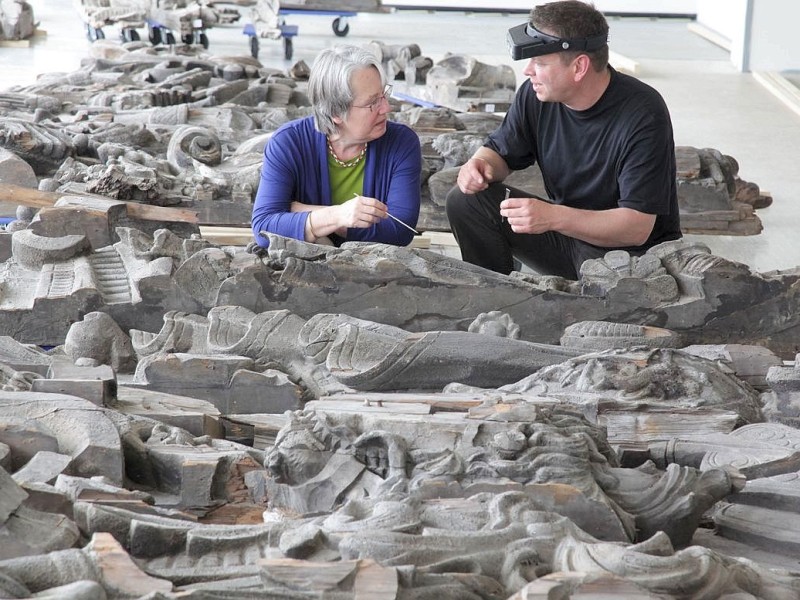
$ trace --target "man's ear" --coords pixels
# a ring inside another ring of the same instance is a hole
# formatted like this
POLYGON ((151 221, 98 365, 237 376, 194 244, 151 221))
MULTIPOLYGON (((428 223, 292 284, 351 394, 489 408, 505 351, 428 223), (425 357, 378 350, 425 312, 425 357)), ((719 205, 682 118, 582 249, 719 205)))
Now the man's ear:
POLYGON ((592 68, 591 60, 587 54, 579 54, 573 62, 574 76, 576 82, 581 81, 592 68))

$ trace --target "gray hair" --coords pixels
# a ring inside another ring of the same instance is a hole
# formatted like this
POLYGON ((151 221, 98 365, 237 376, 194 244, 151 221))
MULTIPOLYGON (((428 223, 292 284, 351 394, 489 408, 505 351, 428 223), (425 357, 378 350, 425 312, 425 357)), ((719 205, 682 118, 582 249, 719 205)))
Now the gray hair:
POLYGON ((350 85, 350 80, 353 73, 361 69, 374 67, 380 75, 382 84, 386 84, 386 77, 379 59, 369 51, 352 45, 342 45, 326 49, 318 54, 310 73, 308 85, 308 94, 311 104, 317 130, 327 135, 336 134, 337 128, 333 118, 338 117, 345 119, 353 101, 353 95, 350 85))

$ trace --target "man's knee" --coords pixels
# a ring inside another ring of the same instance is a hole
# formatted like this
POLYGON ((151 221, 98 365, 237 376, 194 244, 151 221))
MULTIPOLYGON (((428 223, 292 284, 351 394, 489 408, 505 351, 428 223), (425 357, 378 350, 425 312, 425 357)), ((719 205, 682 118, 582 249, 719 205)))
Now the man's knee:
POLYGON ((463 193, 458 186, 453 186, 448 192, 445 199, 445 213, 449 222, 451 229, 459 228, 471 219, 469 215, 474 208, 468 200, 468 196, 463 193))
POLYGON ((454 213, 458 211, 463 207, 466 196, 457 185, 453 185, 448 192, 445 199, 445 208, 448 215, 450 215, 452 210, 454 213))

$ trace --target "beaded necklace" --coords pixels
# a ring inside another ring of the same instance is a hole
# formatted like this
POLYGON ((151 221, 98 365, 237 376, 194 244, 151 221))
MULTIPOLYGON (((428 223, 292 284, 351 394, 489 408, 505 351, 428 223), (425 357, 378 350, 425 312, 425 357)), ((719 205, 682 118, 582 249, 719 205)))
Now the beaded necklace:
POLYGON ((367 144, 365 143, 363 148, 359 154, 354 158, 349 161, 344 161, 340 160, 334 151, 331 142, 328 138, 327 143, 328 149, 330 154, 333 159, 339 166, 347 168, 353 167, 357 165, 364 159, 367 149, 367 144))

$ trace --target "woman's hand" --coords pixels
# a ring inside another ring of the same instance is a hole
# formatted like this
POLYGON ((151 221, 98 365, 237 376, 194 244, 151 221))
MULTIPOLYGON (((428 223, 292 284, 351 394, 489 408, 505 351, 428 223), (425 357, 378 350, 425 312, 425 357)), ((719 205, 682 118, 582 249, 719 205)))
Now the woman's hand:
POLYGON ((339 228, 367 228, 387 218, 388 210, 387 206, 379 200, 369 197, 356 195, 354 198, 338 206, 334 207, 337 211, 337 221, 339 228))
POLYGON ((328 206, 315 206, 292 202, 291 207, 292 212, 308 212, 305 225, 305 240, 312 242, 335 233, 342 237, 346 236, 348 228, 367 228, 388 217, 388 209, 385 204, 374 198, 356 195, 354 198, 340 205, 328 206))

